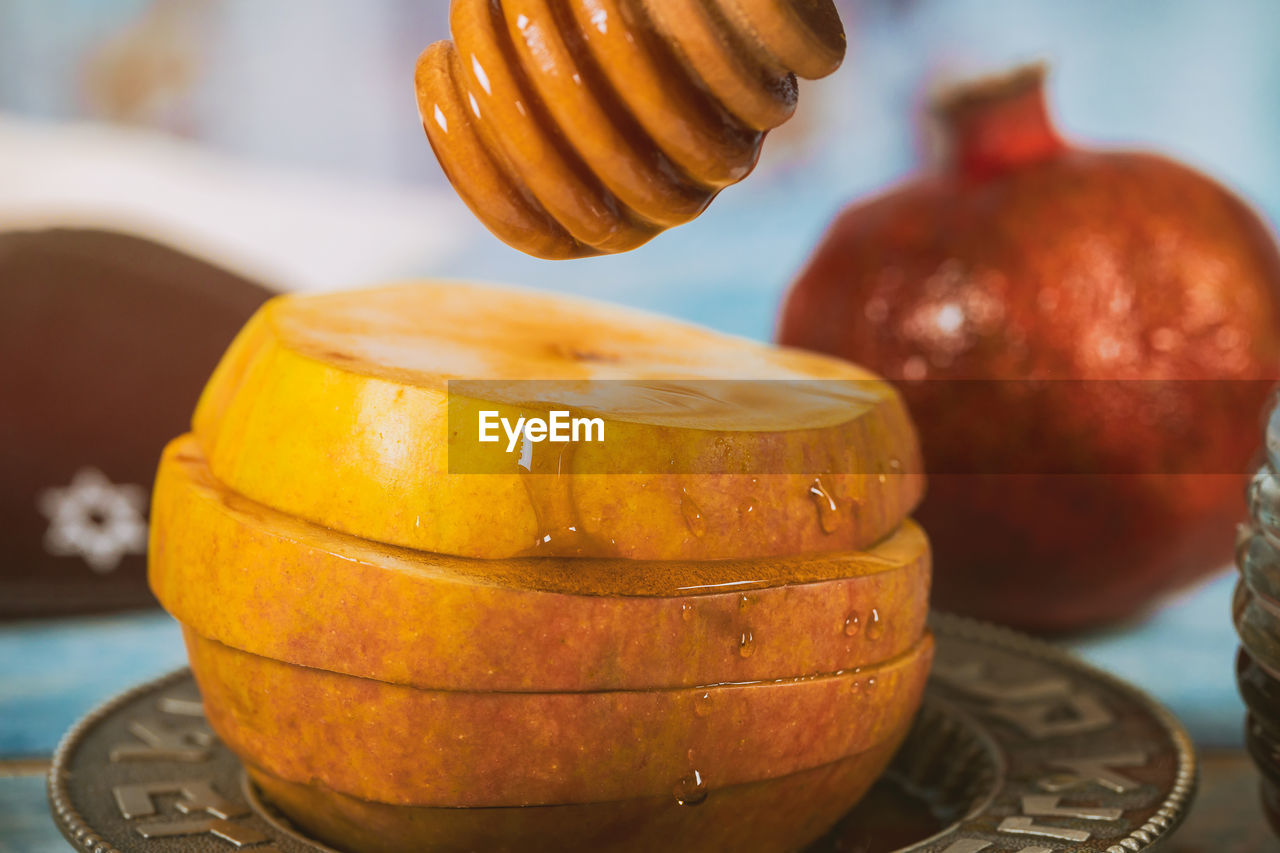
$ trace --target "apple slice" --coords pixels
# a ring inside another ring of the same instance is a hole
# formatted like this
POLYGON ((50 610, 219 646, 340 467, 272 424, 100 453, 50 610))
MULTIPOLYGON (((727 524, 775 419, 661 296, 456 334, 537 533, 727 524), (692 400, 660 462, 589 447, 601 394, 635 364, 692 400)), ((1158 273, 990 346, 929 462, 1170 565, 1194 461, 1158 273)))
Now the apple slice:
POLYGON ((888 764, 907 731, 906 724, 887 740, 857 755, 789 775, 711 790, 702 801, 682 788, 659 796, 600 803, 476 809, 394 806, 354 798, 323 787, 288 782, 249 764, 248 772, 268 800, 310 836, 338 849, 377 853, 469 853, 473 851, 552 853, 568 850, 607 850, 616 852, 748 850, 758 853, 798 850, 819 837, 857 803, 888 764))
POLYGON ((555 691, 661 688, 770 679, 867 666, 904 653, 924 632, 929 588, 929 552, 925 534, 911 521, 867 552, 763 560, 667 563, 531 558, 491 561, 436 555, 381 545, 300 521, 237 495, 213 479, 191 435, 172 442, 163 455, 153 499, 150 574, 153 589, 167 611, 205 637, 276 660, 424 688, 472 690, 555 691))
POLYGON ((887 536, 919 501, 923 486, 917 437, 895 389, 865 370, 831 358, 763 345, 618 307, 539 293, 452 283, 426 283, 366 291, 273 300, 250 322, 213 375, 195 414, 194 427, 215 476, 238 493, 286 513, 363 538, 432 552, 475 557, 585 556, 659 560, 727 559, 861 550, 887 536), (603 443, 531 444, 532 459, 478 441, 478 413, 556 410, 589 411, 605 422, 603 443), (449 397, 449 381, 507 379, 505 384, 472 383, 449 397), (475 460, 491 473, 467 473, 475 460))
POLYGON ((292 665, 229 648, 184 627, 191 667, 201 691, 208 721, 220 738, 245 761, 290 782, 321 784, 348 796, 396 805, 464 807, 586 803, 670 795, 677 785, 694 786, 698 793, 810 769, 867 751, 895 737, 919 706, 933 652, 931 634, 898 658, 855 672, 756 683, 662 690, 537 693, 430 691, 292 665))

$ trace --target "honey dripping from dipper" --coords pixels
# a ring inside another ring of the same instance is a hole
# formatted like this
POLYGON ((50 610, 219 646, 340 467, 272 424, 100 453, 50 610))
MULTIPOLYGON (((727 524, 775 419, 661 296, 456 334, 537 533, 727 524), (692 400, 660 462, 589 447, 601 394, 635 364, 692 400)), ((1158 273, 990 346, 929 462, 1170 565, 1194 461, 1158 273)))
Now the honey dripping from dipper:
POLYGON ((697 217, 721 189, 746 177, 754 169, 765 133, 789 119, 797 102, 796 75, 812 80, 833 73, 843 60, 847 39, 832 0, 453 0, 450 16, 453 40, 434 43, 419 58, 415 84, 426 134, 449 180, 477 217, 499 238, 521 251, 541 258, 564 259, 622 252, 640 246, 660 232, 697 217))

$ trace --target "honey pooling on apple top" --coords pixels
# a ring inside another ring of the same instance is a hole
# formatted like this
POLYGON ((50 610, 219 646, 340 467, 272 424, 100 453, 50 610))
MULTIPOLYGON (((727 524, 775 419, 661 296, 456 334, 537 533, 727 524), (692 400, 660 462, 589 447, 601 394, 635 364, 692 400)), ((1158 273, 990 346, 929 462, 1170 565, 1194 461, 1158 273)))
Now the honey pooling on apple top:
POLYGON ((559 259, 620 252, 638 247, 662 231, 697 217, 721 189, 746 177, 755 166, 765 133, 790 118, 797 101, 796 75, 815 80, 833 72, 844 58, 845 34, 832 0, 452 0, 451 41, 436 42, 419 58, 416 81, 419 106, 429 141, 452 184, 477 217, 500 239, 532 256, 559 259))

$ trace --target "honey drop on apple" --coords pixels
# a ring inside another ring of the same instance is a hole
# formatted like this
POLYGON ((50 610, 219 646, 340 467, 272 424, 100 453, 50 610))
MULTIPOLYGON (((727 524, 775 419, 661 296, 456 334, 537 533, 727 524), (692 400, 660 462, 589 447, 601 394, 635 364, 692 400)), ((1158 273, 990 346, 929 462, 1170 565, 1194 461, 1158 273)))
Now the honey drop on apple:
POLYGON ((705 781, 700 772, 696 770, 681 779, 675 784, 674 793, 677 804, 681 806, 697 806, 706 800, 709 792, 705 781))
POLYGON ((528 460, 518 463, 518 470, 535 515, 538 531, 534 544, 523 552, 522 556, 583 556, 593 553, 607 553, 602 542, 582 530, 577 507, 572 498, 571 475, 575 445, 571 442, 561 446, 558 452, 530 456, 528 460))
POLYGON ((861 626, 860 617, 857 612, 851 612, 845 621, 844 628, 844 632, 846 636, 852 637, 858 634, 861 626))
POLYGON ((713 700, 711 692, 704 692, 695 699, 694 710, 696 716, 705 718, 711 714, 713 709, 713 700))
POLYGON ((690 603, 687 602, 682 604, 681 609, 681 617, 683 621, 687 622, 691 621, 694 615, 694 606, 690 603))
POLYGON ((741 636, 739 647, 739 653, 742 658, 749 658, 754 654, 755 648, 755 641, 750 629, 745 629, 741 636))
POLYGON ((820 526, 824 533, 829 534, 834 533, 839 527, 839 507, 834 497, 827 489, 820 478, 815 478, 808 492, 813 499, 817 508, 820 526))
POLYGON ((682 489, 682 511, 689 530, 698 538, 702 538, 706 531, 706 522, 699 507, 687 492, 682 489))
POLYGON ((877 609, 873 608, 870 612, 870 615, 867 627, 867 637, 871 640, 877 640, 884 634, 884 625, 879 614, 877 609))

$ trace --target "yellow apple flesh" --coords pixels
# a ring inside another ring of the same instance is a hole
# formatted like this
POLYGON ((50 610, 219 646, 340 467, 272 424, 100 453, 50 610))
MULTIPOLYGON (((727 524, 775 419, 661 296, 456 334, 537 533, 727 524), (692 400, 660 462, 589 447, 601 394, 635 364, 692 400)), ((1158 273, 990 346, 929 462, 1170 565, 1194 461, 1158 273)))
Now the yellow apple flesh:
POLYGON ((887 536, 920 500, 923 482, 916 435, 897 391, 873 374, 837 359, 763 345, 622 308, 546 294, 435 282, 366 291, 274 299, 246 326, 211 379, 195 414, 194 429, 215 476, 237 493, 282 512, 370 540, 439 553, 491 559, 529 555, 611 557, 648 560, 714 560, 862 550, 887 536), (458 461, 474 448, 449 433, 449 381, 500 378, 509 382, 454 395, 455 412, 584 409, 604 419, 604 442, 538 446, 525 473, 518 454, 497 455, 500 473, 459 473, 458 461), (538 400, 522 380, 555 382, 538 400), (716 385, 723 380, 749 380, 748 385, 716 385))
POLYGON ((708 791, 704 797, 685 780, 664 795, 600 803, 473 809, 394 806, 351 797, 323 787, 288 782, 250 765, 247 771, 267 798, 309 835, 339 849, 369 853, 468 853, 479 850, 495 853, 559 853, 566 850, 608 850, 617 853, 648 853, 653 850, 676 851, 738 850, 765 853, 799 850, 819 837, 858 801, 888 764, 907 731, 905 725, 886 740, 862 753, 797 773, 708 791))
POLYGON ((373 543, 286 516, 233 493, 212 477, 193 438, 186 435, 166 448, 152 496, 151 587, 167 611, 202 635, 231 647, 290 663, 418 687, 456 690, 569 691, 652 688, 766 680, 869 666, 906 652, 924 632, 929 584, 929 547, 922 531, 910 522, 867 552, 741 561, 637 562, 603 559, 529 558, 494 561, 442 556, 373 543))
POLYGON ((288 781, 322 786, 353 797, 395 805, 462 807, 550 805, 614 801, 669 795, 677 783, 696 772, 707 790, 785 776, 863 753, 895 737, 919 706, 934 648, 930 634, 898 658, 859 671, 754 683, 660 690, 568 693, 518 693, 423 690, 283 663, 229 648, 183 628, 191 664, 212 729, 244 761, 288 781))

